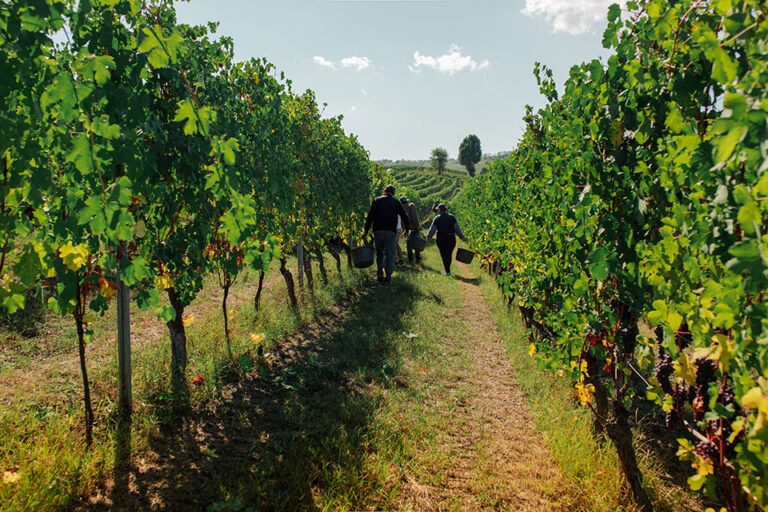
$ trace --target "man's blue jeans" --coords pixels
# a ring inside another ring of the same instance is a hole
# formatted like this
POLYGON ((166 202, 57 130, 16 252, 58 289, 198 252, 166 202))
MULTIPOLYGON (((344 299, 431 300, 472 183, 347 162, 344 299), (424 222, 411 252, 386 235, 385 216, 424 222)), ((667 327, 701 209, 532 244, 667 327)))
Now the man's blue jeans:
POLYGON ((386 270, 386 277, 391 277, 394 270, 396 250, 396 232, 392 231, 381 230, 374 232, 374 237, 377 259, 377 273, 380 277, 384 275, 384 270, 386 270))

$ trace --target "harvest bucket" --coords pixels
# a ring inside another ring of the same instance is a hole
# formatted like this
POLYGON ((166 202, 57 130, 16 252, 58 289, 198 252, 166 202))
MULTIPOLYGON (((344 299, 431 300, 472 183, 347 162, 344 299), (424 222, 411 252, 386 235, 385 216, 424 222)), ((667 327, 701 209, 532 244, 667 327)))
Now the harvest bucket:
POLYGON ((416 237, 412 242, 412 245, 415 250, 420 252, 424 251, 427 245, 427 244, 426 240, 420 237, 416 237))
POLYGON ((365 268, 371 266, 374 262, 374 249, 368 246, 356 247, 358 248, 353 249, 351 253, 353 265, 357 268, 365 268))
POLYGON ((459 248, 456 253, 456 260, 463 263, 467 264, 471 263, 474 257, 475 253, 471 251, 461 248, 459 248))

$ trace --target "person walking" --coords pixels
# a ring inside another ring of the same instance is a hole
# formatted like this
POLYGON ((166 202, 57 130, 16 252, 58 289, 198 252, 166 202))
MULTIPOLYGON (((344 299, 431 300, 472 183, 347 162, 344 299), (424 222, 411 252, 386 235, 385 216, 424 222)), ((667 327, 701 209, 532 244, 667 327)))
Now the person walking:
POLYGON ((415 248, 414 245, 415 240, 420 237, 420 224, 416 205, 412 202, 408 201, 407 197, 401 197, 400 200, 406 211, 409 220, 408 231, 406 242, 407 255, 409 263, 414 263, 414 252, 415 254, 415 260, 417 264, 421 261, 421 256, 420 251, 415 248))
POLYGON ((447 209, 446 205, 441 203, 437 206, 438 216, 434 218, 427 236, 427 242, 431 241, 432 237, 437 234, 436 241, 443 263, 445 272, 444 275, 449 277, 451 276, 450 269, 453 253, 456 246, 456 235, 466 242, 467 238, 463 235, 456 219, 452 214, 447 213, 447 209))
POLYGON ((396 189, 393 185, 388 185, 385 189, 385 194, 376 198, 373 202, 365 222, 364 237, 366 237, 372 226, 375 244, 377 265, 377 281, 382 282, 389 282, 394 271, 395 261, 398 217, 402 222, 404 226, 408 225, 408 217, 401 203, 394 197, 396 189))
POLYGON ((396 247, 396 264, 399 265, 403 263, 403 258, 400 243, 401 238, 405 231, 405 225, 400 217, 398 215, 397 220, 397 224, 396 247))

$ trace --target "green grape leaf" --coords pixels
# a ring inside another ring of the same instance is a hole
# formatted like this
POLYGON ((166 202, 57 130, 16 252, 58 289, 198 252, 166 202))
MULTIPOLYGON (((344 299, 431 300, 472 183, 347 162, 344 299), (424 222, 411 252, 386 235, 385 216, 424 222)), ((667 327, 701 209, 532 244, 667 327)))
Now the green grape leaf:
POLYGON ((25 245, 13 267, 14 273, 25 287, 30 287, 34 285, 36 281, 40 276, 45 275, 47 251, 42 242, 35 241, 25 245))
POLYGON ((95 171, 96 167, 90 142, 86 134, 81 134, 75 138, 72 144, 72 148, 66 158, 66 162, 74 163, 77 169, 83 174, 88 174, 95 171))
POLYGON ((141 257, 137 257, 128 263, 122 270, 122 278, 124 283, 128 286, 132 286, 137 284, 146 279, 150 279, 152 276, 151 270, 149 265, 145 258, 141 257))
POLYGON ((191 100, 186 99, 179 102, 176 114, 174 118, 174 122, 184 122, 184 133, 187 135, 191 135, 198 132, 197 122, 196 120, 197 116, 194 105, 193 105, 191 100))
POLYGON ((720 163, 729 159, 733 153, 737 144, 742 141, 746 135, 748 130, 748 126, 736 126, 729 131, 727 135, 718 139, 716 145, 716 152, 715 163, 720 163))

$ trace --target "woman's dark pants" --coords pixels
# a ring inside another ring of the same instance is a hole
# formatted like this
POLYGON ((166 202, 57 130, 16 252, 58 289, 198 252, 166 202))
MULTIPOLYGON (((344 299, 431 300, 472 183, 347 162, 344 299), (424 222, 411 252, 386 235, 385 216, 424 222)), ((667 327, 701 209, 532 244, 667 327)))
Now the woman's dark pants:
POLYGON ((446 273, 450 273, 450 267, 451 265, 453 252, 456 246, 456 239, 455 235, 438 235, 435 241, 440 252, 444 267, 446 273))

